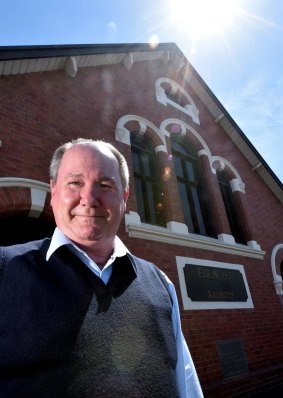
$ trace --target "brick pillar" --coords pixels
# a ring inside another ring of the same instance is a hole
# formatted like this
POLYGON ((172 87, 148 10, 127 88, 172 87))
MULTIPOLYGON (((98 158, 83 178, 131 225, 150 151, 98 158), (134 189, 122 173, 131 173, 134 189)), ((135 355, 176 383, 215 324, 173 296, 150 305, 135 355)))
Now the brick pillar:
POLYGON ((241 225, 244 236, 248 246, 255 248, 253 249, 261 250, 261 249, 260 245, 256 242, 254 233, 250 223, 248 221, 248 211, 246 203, 246 198, 245 194, 238 186, 238 180, 231 180, 230 182, 231 186, 234 196, 240 220, 241 220, 241 225))
POLYGON ((209 196, 209 204, 211 208, 212 213, 217 235, 220 240, 232 242, 233 244, 233 237, 232 237, 228 219, 220 188, 217 177, 217 175, 212 172, 209 160, 207 155, 204 151, 200 151, 199 155, 202 169, 202 173, 209 196))
POLYGON ((178 185, 174 169, 174 162, 172 156, 165 152, 159 151, 157 154, 157 160, 160 167, 160 172, 162 180, 162 190, 165 208, 165 215, 167 223, 174 222, 184 224, 184 220, 181 201, 180 200, 178 185))

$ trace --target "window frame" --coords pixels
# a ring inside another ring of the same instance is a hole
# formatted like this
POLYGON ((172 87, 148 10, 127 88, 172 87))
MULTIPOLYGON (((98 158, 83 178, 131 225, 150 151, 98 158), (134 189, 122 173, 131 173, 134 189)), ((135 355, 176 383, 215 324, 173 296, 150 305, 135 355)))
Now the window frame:
POLYGON ((161 186, 159 166, 156 157, 156 155, 153 144, 149 140, 145 140, 144 136, 137 133, 131 133, 131 149, 133 165, 133 171, 137 206, 138 214, 140 215, 142 222, 163 227, 166 225, 164 203, 161 186), (148 171, 146 169, 145 162, 142 160, 147 158, 148 171), (136 159, 139 163, 139 171, 136 166, 136 159), (137 188, 139 184, 141 188, 137 188))
POLYGON ((216 232, 213 223, 213 219, 209 204, 209 196, 207 190, 206 192, 204 181, 201 175, 201 167, 198 155, 195 149, 182 139, 177 137, 173 137, 171 142, 172 144, 172 153, 174 161, 176 177, 186 225, 187 225, 189 232, 200 235, 216 238, 216 232), (182 168, 183 176, 179 175, 179 171, 177 167, 177 159, 180 159, 180 164, 182 168), (182 184, 185 186, 186 194, 186 198, 181 193, 180 185, 182 184), (193 171, 191 174, 195 179, 190 178, 187 165, 190 164, 193 171), (191 220, 188 219, 189 213, 191 214, 191 220), (187 207, 191 210, 188 212, 187 207))
POLYGON ((242 226, 241 226, 239 214, 233 192, 231 187, 230 180, 225 170, 217 170, 216 175, 217 173, 217 178, 221 193, 223 202, 225 207, 227 217, 231 231, 236 243, 245 244, 246 246, 247 242, 244 234, 242 226))

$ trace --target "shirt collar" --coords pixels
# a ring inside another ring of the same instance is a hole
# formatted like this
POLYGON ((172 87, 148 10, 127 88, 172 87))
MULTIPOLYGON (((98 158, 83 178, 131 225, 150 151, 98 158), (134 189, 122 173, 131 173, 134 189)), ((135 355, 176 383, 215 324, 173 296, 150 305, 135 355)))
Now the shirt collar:
MULTIPOLYGON (((57 227, 56 228, 53 234, 49 248, 46 254, 46 260, 48 261, 54 252, 60 248, 62 246, 68 246, 70 247, 72 251, 79 253, 83 253, 88 257, 86 253, 84 252, 73 242, 57 227)), ((114 250, 112 255, 108 262, 111 260, 112 263, 114 261, 116 257, 121 257, 129 253, 129 251, 123 243, 118 237, 119 236, 115 236, 114 245, 114 250)))

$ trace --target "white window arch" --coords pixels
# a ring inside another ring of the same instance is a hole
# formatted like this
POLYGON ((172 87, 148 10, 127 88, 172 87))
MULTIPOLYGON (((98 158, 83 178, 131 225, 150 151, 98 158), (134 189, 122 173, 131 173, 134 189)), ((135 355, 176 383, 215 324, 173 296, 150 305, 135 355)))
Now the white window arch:
POLYGON ((167 147, 165 137, 161 132, 159 128, 154 125, 153 123, 142 117, 135 115, 124 115, 117 121, 115 132, 115 136, 116 140, 125 144, 131 146, 130 137, 130 131, 124 126, 131 121, 135 121, 139 123, 139 134, 144 134, 149 127, 159 140, 161 144, 154 148, 156 152, 160 151, 167 152, 167 147))
POLYGON ((30 189, 31 199, 31 204, 30 211, 28 216, 31 217, 38 218, 44 209, 46 196, 50 192, 50 188, 49 184, 40 181, 29 179, 17 177, 2 177, 0 180, 0 187, 22 187, 30 189))
POLYGON ((200 124, 199 117, 199 111, 196 106, 192 98, 179 84, 172 80, 168 78, 158 78, 155 83, 156 97, 158 102, 166 106, 168 104, 176 108, 191 117, 194 122, 199 125, 200 124), (168 95, 162 85, 166 84, 170 86, 170 95, 175 96, 179 92, 184 96, 187 102, 186 104, 182 106, 177 102, 171 99, 168 95))
POLYGON ((283 283, 282 276, 277 273, 276 266, 276 258, 278 253, 283 250, 283 243, 282 243, 275 246, 272 251, 271 260, 271 265, 273 277, 273 282, 275 286, 276 291, 278 295, 283 295, 283 283))
POLYGON ((225 169, 229 169, 232 175, 234 175, 234 178, 230 180, 230 182, 231 188, 233 192, 238 191, 244 193, 245 193, 245 185, 240 176, 240 175, 233 165, 227 160, 219 156, 213 156, 212 159, 212 166, 217 172, 217 170, 221 171, 225 169))

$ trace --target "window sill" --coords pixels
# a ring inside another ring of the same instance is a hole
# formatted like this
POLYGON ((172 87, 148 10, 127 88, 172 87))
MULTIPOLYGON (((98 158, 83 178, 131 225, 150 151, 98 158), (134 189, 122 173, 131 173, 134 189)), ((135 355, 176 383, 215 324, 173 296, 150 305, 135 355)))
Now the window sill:
POLYGON ((265 251, 251 247, 235 243, 226 243, 217 239, 197 235, 189 233, 172 231, 167 228, 160 227, 149 224, 141 223, 139 215, 135 212, 131 212, 125 215, 125 222, 126 230, 129 236, 130 237, 144 239, 152 241, 165 243, 212 251, 258 259, 264 259, 265 251))

